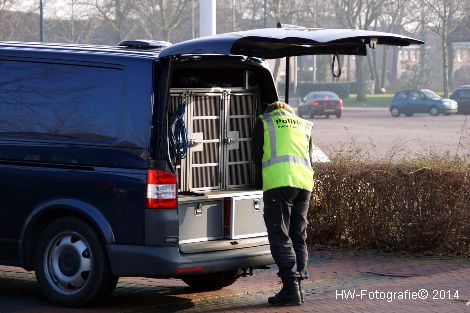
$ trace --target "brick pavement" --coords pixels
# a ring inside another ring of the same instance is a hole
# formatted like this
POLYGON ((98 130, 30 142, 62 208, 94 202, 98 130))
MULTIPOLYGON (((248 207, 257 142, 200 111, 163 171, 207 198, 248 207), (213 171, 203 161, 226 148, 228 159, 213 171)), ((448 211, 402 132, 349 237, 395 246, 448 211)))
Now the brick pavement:
POLYGON ((363 252, 313 251, 309 264, 309 271, 314 279, 305 285, 306 295, 304 305, 299 307, 276 308, 266 305, 266 299, 280 288, 274 269, 261 271, 257 271, 254 277, 241 278, 232 286, 213 292, 194 293, 180 280, 165 280, 138 278, 122 278, 111 298, 104 303, 91 309, 64 309, 51 306, 41 297, 34 280, 34 274, 12 267, 0 267, 0 313, 21 312, 200 312, 374 312, 470 312, 470 306, 466 305, 470 298, 470 260, 445 258, 439 259, 427 258, 423 259, 363 252), (417 291, 425 288, 429 294, 428 299, 385 300, 368 300, 367 294, 360 300, 359 295, 362 290, 383 292, 385 296, 394 292, 417 291), (337 296, 341 290, 356 292, 357 296, 353 299, 337 296), (433 294, 433 290, 451 290, 450 294, 433 294), (457 289, 459 293, 459 299, 448 299, 453 297, 457 289), (442 297, 447 299, 432 299, 433 296, 442 297))

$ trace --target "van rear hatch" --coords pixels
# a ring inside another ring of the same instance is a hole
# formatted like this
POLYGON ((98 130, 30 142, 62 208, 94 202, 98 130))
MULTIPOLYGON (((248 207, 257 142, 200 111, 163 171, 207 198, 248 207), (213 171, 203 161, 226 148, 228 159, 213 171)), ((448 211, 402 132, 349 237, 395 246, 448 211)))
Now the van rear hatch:
POLYGON ((366 45, 373 47, 378 44, 401 46, 407 46, 411 44, 422 44, 422 41, 409 37, 390 33, 373 31, 349 29, 311 29, 299 27, 295 28, 266 28, 216 35, 185 41, 166 48, 160 52, 159 57, 182 55, 216 54, 221 55, 241 55, 257 57, 268 59, 305 55, 332 54, 359 55, 367 55, 366 45))

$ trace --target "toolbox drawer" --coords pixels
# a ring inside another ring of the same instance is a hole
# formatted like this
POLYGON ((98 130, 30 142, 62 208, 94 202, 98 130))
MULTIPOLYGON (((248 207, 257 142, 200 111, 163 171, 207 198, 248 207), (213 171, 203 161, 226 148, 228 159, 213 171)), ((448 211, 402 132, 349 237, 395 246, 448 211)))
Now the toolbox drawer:
POLYGON ((263 216, 264 208, 262 197, 262 193, 256 194, 233 197, 230 198, 231 207, 230 210, 230 227, 229 238, 232 239, 251 238, 252 237, 267 236, 267 232, 263 216))
POLYGON ((178 208, 179 224, 179 243, 186 243, 222 239, 223 237, 223 201, 202 201, 200 202, 191 202, 179 204, 178 208))

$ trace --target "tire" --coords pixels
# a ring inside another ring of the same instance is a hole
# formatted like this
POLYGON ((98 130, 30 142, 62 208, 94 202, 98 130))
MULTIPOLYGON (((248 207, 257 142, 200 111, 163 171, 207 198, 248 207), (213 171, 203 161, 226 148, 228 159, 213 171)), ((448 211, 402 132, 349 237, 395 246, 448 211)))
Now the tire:
POLYGON ((413 113, 405 113, 405 116, 409 117, 413 116, 413 113))
POLYGON ((218 290, 228 286, 232 284, 239 278, 241 274, 241 270, 232 271, 217 273, 194 276, 189 276, 182 279, 183 281, 196 291, 209 291, 218 290))
POLYGON ((98 301, 109 295, 115 289, 118 279, 111 272, 105 248, 100 239, 93 228, 85 222, 77 218, 65 217, 56 220, 49 224, 40 235, 35 249, 34 258, 36 277, 40 288, 45 297, 55 305, 70 307, 81 307, 98 301))
POLYGON ((438 108, 434 106, 432 106, 429 110, 429 114, 432 116, 438 116, 440 113, 438 108))
POLYGON ((336 114, 336 118, 339 119, 341 118, 342 114, 343 113, 339 112, 337 113, 336 114))
POLYGON ((399 117, 401 114, 400 109, 397 107, 392 107, 390 110, 391 115, 394 117, 399 117))

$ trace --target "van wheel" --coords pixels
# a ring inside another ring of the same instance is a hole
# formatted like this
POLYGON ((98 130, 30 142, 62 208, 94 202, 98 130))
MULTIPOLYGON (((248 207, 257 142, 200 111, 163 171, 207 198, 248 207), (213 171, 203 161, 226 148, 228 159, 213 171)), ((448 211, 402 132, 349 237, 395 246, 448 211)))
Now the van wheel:
POLYGON ((234 283, 241 275, 242 271, 240 270, 217 273, 193 276, 189 276, 181 279, 196 291, 207 291, 218 290, 228 286, 234 283))
POLYGON ((35 273, 40 288, 45 297, 56 305, 71 307, 80 307, 99 300, 113 292, 119 278, 112 275, 108 261, 105 248, 93 228, 80 219, 65 217, 50 223, 40 235, 34 254, 35 273))
POLYGON ((432 106, 429 110, 430 115, 433 116, 438 116, 439 114, 440 113, 438 108, 434 106, 432 106))

